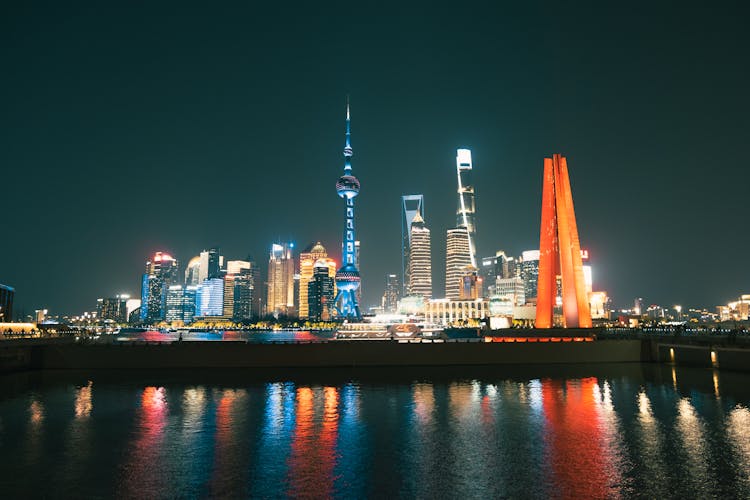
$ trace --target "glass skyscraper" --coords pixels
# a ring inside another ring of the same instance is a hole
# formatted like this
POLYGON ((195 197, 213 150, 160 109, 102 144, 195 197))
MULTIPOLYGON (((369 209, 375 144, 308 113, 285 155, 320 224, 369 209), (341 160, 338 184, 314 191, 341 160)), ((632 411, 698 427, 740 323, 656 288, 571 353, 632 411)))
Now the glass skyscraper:
POLYGON ((401 221, 402 243, 402 267, 401 271, 402 289, 400 295, 404 296, 408 294, 408 287, 410 280, 408 273, 409 255, 409 251, 411 243, 411 224, 418 212, 423 220, 425 218, 424 203, 424 196, 421 194, 413 194, 411 195, 403 195, 401 198, 401 221))
POLYGON ((472 179, 472 173, 473 167, 471 151, 468 149, 457 149, 456 166, 458 188, 457 227, 466 229, 468 234, 468 241, 470 264, 477 269, 476 252, 476 211, 474 185, 472 179))

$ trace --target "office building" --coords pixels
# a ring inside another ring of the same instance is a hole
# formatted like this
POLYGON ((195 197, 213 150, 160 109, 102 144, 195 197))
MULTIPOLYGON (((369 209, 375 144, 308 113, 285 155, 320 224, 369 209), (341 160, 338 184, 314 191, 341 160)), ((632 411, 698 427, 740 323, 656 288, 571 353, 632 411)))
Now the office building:
POLYGON ((168 254, 161 252, 157 252, 146 264, 146 271, 143 275, 141 297, 141 322, 151 324, 166 320, 166 298, 168 287, 178 283, 178 261, 168 254))
POLYGON ((422 219, 425 220, 424 201, 424 196, 421 194, 413 194, 411 195, 403 195, 401 198, 401 224, 402 246, 401 287, 400 296, 404 296, 408 294, 408 286, 410 282, 410 278, 408 274, 409 252, 411 241, 411 224, 416 214, 419 213, 422 219))
POLYGON ((201 259, 200 255, 195 257, 194 257, 189 261, 185 271, 185 285, 192 286, 196 286, 201 283, 201 274, 200 269, 201 259))
POLYGON ((513 307, 525 305, 526 301, 525 294, 525 284, 521 278, 500 278, 498 277, 493 288, 493 297, 497 297, 505 300, 513 307))
POLYGON ((106 321, 112 321, 121 324, 127 323, 128 319, 127 303, 130 299, 129 295, 122 294, 109 298, 99 298, 97 301, 97 318, 106 321))
POLYGON ((396 313, 398 308, 398 302, 400 297, 400 293, 401 288, 397 274, 390 274, 386 276, 386 285, 382 303, 383 312, 391 314, 396 313))
POLYGON ((223 306, 224 298, 224 278, 207 278, 197 287, 196 294, 196 315, 203 317, 214 317, 223 316, 224 310, 223 306))
POLYGON ((268 286, 266 306, 267 313, 275 316, 284 315, 292 316, 296 314, 294 301, 295 297, 294 291, 295 283, 294 278, 295 272, 295 268, 293 256, 293 243, 278 244, 274 243, 271 248, 268 269, 268 286))
POLYGON ((432 298, 432 278, 431 255, 431 242, 430 231, 425 222, 418 212, 414 218, 411 225, 411 238, 408 269, 410 280, 408 292, 410 296, 421 296, 425 301, 432 298))
POLYGON ((199 256, 200 261, 199 264, 199 272, 198 279, 199 283, 203 283, 203 281, 207 279, 220 277, 223 260, 223 256, 220 255, 220 249, 217 247, 213 247, 209 249, 202 251, 199 256))
POLYGON ((196 313, 198 286, 192 285, 171 285, 167 291, 166 312, 166 322, 173 324, 181 324, 186 325, 192 323, 196 313))
POLYGON ((5 323, 13 322, 13 304, 15 291, 14 288, 6 285, 0 284, 0 322, 5 323))
POLYGON ((334 287, 335 279, 331 276, 328 262, 323 258, 314 263, 313 270, 313 275, 307 283, 307 306, 308 316, 311 320, 318 321, 329 321, 333 318, 334 304, 334 287))
POLYGON ((520 274, 524 284, 525 301, 536 303, 538 285, 539 267, 539 250, 527 250, 522 253, 520 265, 521 269, 520 274))
POLYGON ((299 308, 298 310, 300 319, 309 317, 308 300, 308 285, 313 276, 314 267, 319 258, 327 258, 327 251, 319 241, 315 245, 311 244, 299 254, 299 308))
POLYGON ((476 248, 476 211, 474 186, 472 178, 473 165, 471 151, 468 149, 457 149, 456 163, 458 187, 458 198, 457 219, 456 227, 466 229, 468 240, 468 255, 471 266, 477 269, 476 248))
POLYGON ((446 245, 445 297, 451 300, 458 300, 461 296, 461 291, 463 284, 463 278, 477 272, 476 269, 472 264, 470 252, 469 233, 465 227, 459 227, 447 230, 446 245))

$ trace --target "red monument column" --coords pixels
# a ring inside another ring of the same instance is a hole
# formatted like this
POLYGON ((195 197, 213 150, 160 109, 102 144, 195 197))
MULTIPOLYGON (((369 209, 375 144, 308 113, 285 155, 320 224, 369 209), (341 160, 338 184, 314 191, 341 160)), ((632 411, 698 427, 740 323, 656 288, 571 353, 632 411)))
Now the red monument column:
POLYGON ((556 153, 552 158, 545 158, 542 200, 542 211, 540 235, 540 252, 538 282, 536 324, 536 328, 549 328, 553 326, 553 309, 556 297, 556 276, 561 275, 564 327, 590 328, 592 323, 588 299, 585 288, 580 247, 566 158, 556 153))

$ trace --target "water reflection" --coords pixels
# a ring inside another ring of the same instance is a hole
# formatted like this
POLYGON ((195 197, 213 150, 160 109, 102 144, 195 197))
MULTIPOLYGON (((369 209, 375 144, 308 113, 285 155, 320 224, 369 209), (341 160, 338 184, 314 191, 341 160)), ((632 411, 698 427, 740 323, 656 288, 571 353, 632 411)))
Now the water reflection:
POLYGON ((122 474, 124 495, 130 497, 142 497, 163 490, 167 480, 161 471, 164 465, 161 461, 165 428, 167 422, 168 408, 165 388, 151 386, 145 388, 142 392, 140 400, 140 407, 136 417, 135 425, 136 429, 131 448, 123 466, 122 474))
POLYGON ((238 383, 201 379, 201 385, 173 382, 160 387, 141 381, 104 380, 99 376, 36 386, 0 399, 2 421, 3 497, 20 497, 33 490, 41 496, 171 498, 237 497, 267 498, 292 497, 545 498, 687 497, 750 496, 750 392, 746 377, 706 370, 682 371, 670 377, 673 367, 661 367, 647 377, 632 371, 617 377, 595 371, 596 377, 503 378, 486 376, 468 380, 423 377, 385 382, 326 378, 238 383), (28 477, 28 470, 51 470, 50 481, 40 482, 28 477), (679 391, 673 388, 679 375, 679 391))
POLYGON ((684 476, 689 485, 689 489, 700 497, 706 498, 712 496, 714 491, 706 486, 711 482, 704 425, 692 404, 689 398, 682 398, 677 401, 676 432, 681 445, 684 458, 685 472, 684 476))

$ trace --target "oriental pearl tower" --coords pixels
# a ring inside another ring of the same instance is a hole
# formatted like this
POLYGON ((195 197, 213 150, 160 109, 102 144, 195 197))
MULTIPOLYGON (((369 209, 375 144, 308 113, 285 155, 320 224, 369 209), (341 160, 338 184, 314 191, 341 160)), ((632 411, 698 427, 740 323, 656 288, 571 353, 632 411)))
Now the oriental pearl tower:
POLYGON ((346 129, 346 136, 344 152, 344 175, 340 177, 336 183, 336 190, 339 196, 345 200, 345 223, 343 237, 342 265, 336 274, 335 279, 338 292, 335 300, 336 308, 339 316, 347 320, 360 320, 361 316, 356 297, 356 292, 360 285, 360 276, 357 268, 355 247, 354 206, 354 198, 358 195, 360 188, 359 180, 351 174, 352 170, 351 159, 353 152, 350 140, 350 117, 349 104, 347 98, 346 129))

